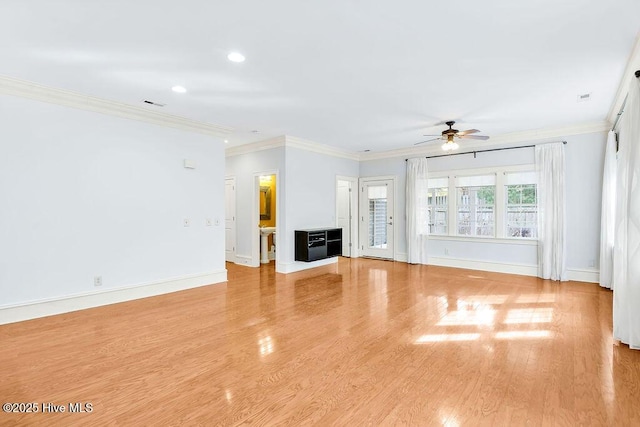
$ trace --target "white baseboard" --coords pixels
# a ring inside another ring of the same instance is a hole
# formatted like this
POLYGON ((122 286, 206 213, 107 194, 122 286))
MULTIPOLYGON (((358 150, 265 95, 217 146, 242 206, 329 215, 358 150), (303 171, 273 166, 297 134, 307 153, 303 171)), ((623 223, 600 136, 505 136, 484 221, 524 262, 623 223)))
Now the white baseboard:
POLYGON ((286 274, 322 266, 327 265, 333 264, 338 262, 338 258, 335 257, 325 259, 312 262, 288 262, 290 263, 278 262, 276 265, 276 272, 286 274))
POLYGON ((513 274, 532 276, 537 276, 537 266, 506 263, 502 263, 483 261, 472 260, 442 257, 428 257, 428 265, 433 265, 466 269, 494 272, 513 274))
POLYGON ((575 281, 587 282, 592 283, 599 283, 599 270, 591 269, 587 270, 579 269, 567 269, 567 276, 568 280, 575 281))
POLYGON ((4 306, 0 307, 0 324, 6 324, 75 311, 149 297, 227 281, 227 269, 213 272, 186 276, 154 282, 140 284, 117 288, 72 295, 56 298, 51 298, 27 303, 4 306))
MULTIPOLYGON (((537 266, 531 265, 470 260, 444 257, 429 257, 428 265, 433 265, 476 270, 503 273, 523 275, 537 277, 537 266)), ((599 283, 599 271, 594 269, 587 270, 579 269, 567 269, 567 279, 571 281, 577 281, 593 283, 599 283)))
POLYGON ((235 264, 240 265, 252 267, 259 267, 259 263, 258 265, 253 264, 251 256, 241 255, 236 255, 236 259, 235 264))
POLYGON ((395 255, 394 260, 400 262, 407 262, 408 260, 408 254, 406 253, 396 252, 395 255))

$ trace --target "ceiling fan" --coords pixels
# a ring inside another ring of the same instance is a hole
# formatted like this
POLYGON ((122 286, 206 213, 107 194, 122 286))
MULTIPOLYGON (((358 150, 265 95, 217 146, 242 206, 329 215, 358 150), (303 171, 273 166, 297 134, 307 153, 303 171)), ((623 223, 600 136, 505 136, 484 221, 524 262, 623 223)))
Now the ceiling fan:
POLYGON ((445 141, 441 148, 446 151, 458 149, 459 146, 455 139, 466 139, 485 140, 489 139, 489 136, 477 135, 471 135, 480 132, 478 129, 472 129, 461 131, 452 128, 456 121, 447 121, 446 124, 450 128, 442 131, 441 135, 423 135, 426 136, 437 136, 437 138, 419 142, 413 145, 417 145, 441 139, 445 141))

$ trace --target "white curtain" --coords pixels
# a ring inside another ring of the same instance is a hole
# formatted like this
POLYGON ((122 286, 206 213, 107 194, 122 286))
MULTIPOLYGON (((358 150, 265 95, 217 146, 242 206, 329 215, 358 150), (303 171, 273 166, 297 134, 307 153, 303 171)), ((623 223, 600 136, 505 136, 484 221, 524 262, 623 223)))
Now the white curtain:
POLYGON ((600 286, 611 289, 613 289, 613 255, 615 230, 616 184, 617 145, 615 133, 610 130, 606 144, 603 177, 601 219, 600 256, 600 286))
POLYGON ((429 227, 428 226, 429 219, 428 208, 428 171, 426 158, 407 159, 406 182, 406 229, 407 251, 408 262, 411 264, 427 264, 427 248, 429 227))
POLYGON ((566 237, 564 159, 564 145, 560 143, 550 143, 535 146, 535 158, 538 186, 538 276, 544 279, 559 280, 563 281, 567 280, 566 273, 566 237))
POLYGON ((614 253, 613 337, 627 344, 632 348, 640 350, 640 83, 639 79, 633 79, 628 96, 619 134, 618 169, 616 187, 616 219, 614 253))

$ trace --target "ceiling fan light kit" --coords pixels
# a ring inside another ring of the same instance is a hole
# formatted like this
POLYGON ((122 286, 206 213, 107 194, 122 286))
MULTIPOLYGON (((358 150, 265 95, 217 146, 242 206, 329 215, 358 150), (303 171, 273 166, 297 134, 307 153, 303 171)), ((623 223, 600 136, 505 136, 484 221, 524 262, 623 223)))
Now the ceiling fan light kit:
POLYGON ((459 148, 459 144, 454 141, 454 137, 453 134, 451 134, 447 136, 447 141, 442 145, 442 149, 445 151, 451 151, 455 150, 459 148))
POLYGON ((459 148, 459 144, 454 139, 468 139, 485 140, 489 139, 489 136, 475 135, 470 135, 480 132, 478 129, 472 129, 461 131, 453 129, 454 121, 447 121, 446 125, 450 127, 442 132, 440 137, 433 139, 419 142, 413 145, 418 145, 424 143, 440 139, 445 141, 441 148, 445 151, 451 151, 459 148))

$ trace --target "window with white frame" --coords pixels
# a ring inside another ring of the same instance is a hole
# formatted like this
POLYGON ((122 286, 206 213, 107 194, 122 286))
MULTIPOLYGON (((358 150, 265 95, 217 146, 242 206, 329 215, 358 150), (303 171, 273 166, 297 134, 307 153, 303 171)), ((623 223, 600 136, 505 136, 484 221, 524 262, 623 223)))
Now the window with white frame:
POLYGON ((448 206, 449 202, 448 197, 448 177, 442 177, 440 178, 430 178, 428 181, 428 217, 429 233, 436 235, 448 235, 448 206))
POLYGON ((494 173, 485 175, 463 176, 456 178, 457 204, 457 235, 470 236, 495 237, 495 214, 496 206, 495 202, 496 190, 496 175, 494 173))
POLYGON ((385 249, 387 246, 387 188, 384 186, 368 186, 369 218, 369 247, 385 249))
POLYGON ((516 238, 537 238, 537 196, 536 173, 532 171, 526 171, 522 172, 505 172, 505 237, 516 238))

